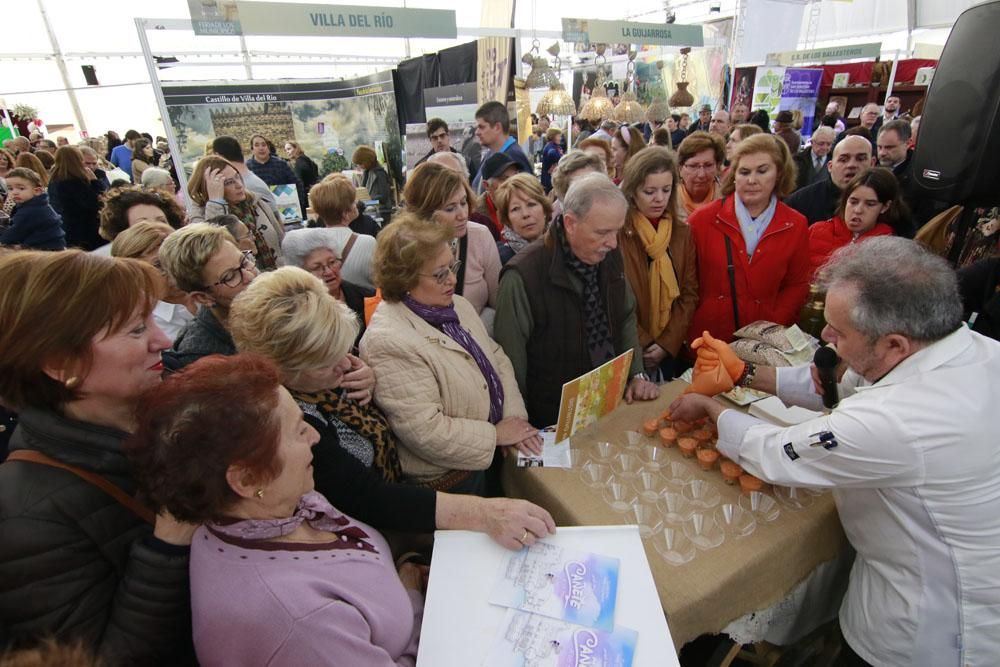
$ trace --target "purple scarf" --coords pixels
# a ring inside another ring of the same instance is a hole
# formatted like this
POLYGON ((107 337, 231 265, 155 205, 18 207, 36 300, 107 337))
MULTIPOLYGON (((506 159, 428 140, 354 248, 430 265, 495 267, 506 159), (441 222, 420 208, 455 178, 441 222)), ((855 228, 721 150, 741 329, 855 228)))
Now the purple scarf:
POLYGON ((301 497, 293 515, 283 519, 253 519, 228 522, 209 522, 208 527, 217 534, 251 541, 272 539, 290 534, 305 521, 314 528, 332 533, 331 539, 339 538, 345 542, 354 541, 350 546, 366 551, 376 552, 375 548, 367 542, 368 534, 359 527, 349 525, 349 519, 339 514, 319 492, 311 491, 301 497))
POLYGON ((490 423, 496 424, 503 418, 504 391, 499 376, 481 348, 471 335, 461 324, 453 305, 448 307, 428 306, 420 303, 407 296, 402 300, 411 310, 429 324, 443 332, 460 345, 473 357, 487 382, 490 395, 490 423))

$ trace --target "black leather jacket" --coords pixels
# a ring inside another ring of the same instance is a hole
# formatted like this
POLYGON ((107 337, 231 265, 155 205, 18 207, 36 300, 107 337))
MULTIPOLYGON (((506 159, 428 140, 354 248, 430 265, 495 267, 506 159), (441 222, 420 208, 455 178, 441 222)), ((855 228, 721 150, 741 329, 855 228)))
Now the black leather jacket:
MULTIPOLYGON (((68 471, 31 462, 9 461, 0 466, 0 649, 30 645, 42 637, 54 637, 61 642, 78 640, 110 664, 193 664, 188 573, 189 548, 165 544, 152 536, 152 527, 101 490, 68 471)), ((131 494, 136 490, 122 446, 123 432, 67 419, 53 413, 25 408, 10 444, 12 450, 38 450, 60 461, 96 473, 131 494)))

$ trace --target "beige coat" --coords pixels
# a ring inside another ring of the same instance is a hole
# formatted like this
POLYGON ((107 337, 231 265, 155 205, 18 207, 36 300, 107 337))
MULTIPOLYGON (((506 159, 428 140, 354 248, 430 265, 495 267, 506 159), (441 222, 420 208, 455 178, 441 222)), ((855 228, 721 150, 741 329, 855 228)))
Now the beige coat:
MULTIPOLYGON (((454 470, 484 471, 490 464, 496 447, 496 428, 489 423, 490 401, 486 382, 474 359, 457 342, 416 315, 404 304, 383 301, 376 310, 361 342, 361 356, 373 369, 376 375, 375 401, 385 414, 400 442, 399 455, 404 474, 414 482, 430 482, 454 470)), ((484 351, 500 377, 505 395, 503 417, 528 417, 509 359, 498 344, 490 339, 474 307, 465 298, 455 295, 454 302, 460 321, 484 351)))

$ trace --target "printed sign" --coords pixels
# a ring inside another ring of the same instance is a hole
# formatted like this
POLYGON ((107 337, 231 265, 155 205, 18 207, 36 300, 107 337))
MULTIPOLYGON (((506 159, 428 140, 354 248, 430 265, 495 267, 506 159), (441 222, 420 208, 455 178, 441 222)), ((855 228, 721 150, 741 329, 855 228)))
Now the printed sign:
POLYGON ((565 41, 573 42, 598 43, 685 46, 699 47, 704 46, 702 25, 692 25, 642 23, 630 21, 610 21, 591 19, 562 18, 562 36, 565 41))

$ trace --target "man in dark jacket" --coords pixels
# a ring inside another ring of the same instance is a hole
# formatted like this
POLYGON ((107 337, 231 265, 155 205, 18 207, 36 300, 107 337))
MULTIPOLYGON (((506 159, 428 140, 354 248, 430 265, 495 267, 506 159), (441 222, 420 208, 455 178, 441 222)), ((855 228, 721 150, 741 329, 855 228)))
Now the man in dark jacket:
POLYGON ((436 153, 448 151, 461 157, 466 161, 470 179, 474 177, 475 173, 462 154, 451 146, 449 129, 447 124, 442 118, 432 118, 427 123, 426 132, 431 144, 431 150, 417 161, 415 167, 425 162, 436 153))
POLYGON ((793 158, 797 167, 797 174, 796 189, 800 189, 816 182, 822 178, 826 178, 829 172, 827 166, 831 150, 836 134, 832 128, 823 126, 817 129, 812 135, 809 148, 798 153, 793 158))
POLYGON ((635 298, 625 279, 623 258, 617 248, 617 233, 624 226, 627 204, 620 190, 603 174, 589 174, 574 180, 563 202, 565 212, 553 225, 543 242, 532 243, 507 263, 499 286, 494 334, 512 363, 532 424, 548 426, 557 423, 562 385, 630 350, 634 351, 625 401, 656 399, 659 389, 645 376, 638 336, 635 298))
POLYGON ((865 168, 872 166, 873 160, 870 144, 865 138, 857 136, 849 136, 835 146, 832 160, 828 161, 829 178, 822 178, 815 183, 793 193, 784 203, 806 216, 808 224, 831 219, 835 213, 842 189, 848 185, 853 178, 865 168))

